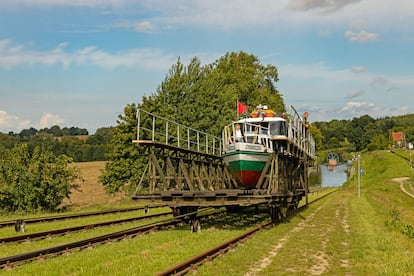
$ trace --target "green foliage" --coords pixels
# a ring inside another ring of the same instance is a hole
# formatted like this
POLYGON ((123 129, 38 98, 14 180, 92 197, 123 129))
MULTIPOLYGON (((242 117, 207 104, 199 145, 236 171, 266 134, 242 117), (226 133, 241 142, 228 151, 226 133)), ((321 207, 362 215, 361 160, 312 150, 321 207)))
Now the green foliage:
POLYGON ((332 149, 337 147, 337 141, 340 145, 347 140, 355 150, 359 151, 365 149, 371 150, 384 149, 388 147, 390 134, 391 131, 404 131, 406 138, 406 142, 414 143, 414 114, 409 115, 399 116, 388 118, 384 118, 374 119, 370 116, 366 115, 350 120, 333 120, 329 122, 315 122, 312 124, 321 131, 323 139, 322 143, 322 147, 317 149, 332 149))
POLYGON ((84 135, 88 135, 88 131, 85 129, 81 129, 77 127, 73 127, 69 128, 66 127, 62 129, 57 125, 55 125, 50 128, 46 128, 39 130, 39 133, 46 133, 51 134, 55 137, 67 136, 84 135))
POLYGON ((414 239, 414 229, 412 225, 410 224, 404 224, 401 220, 399 211, 393 208, 390 212, 390 219, 385 222, 385 225, 390 228, 399 230, 401 233, 412 239, 414 239))
POLYGON ((103 161, 107 159, 106 155, 109 151, 111 147, 112 129, 111 127, 98 129, 94 135, 88 136, 87 130, 74 127, 60 129, 60 126, 54 126, 49 129, 48 128, 38 131, 33 128, 23 130, 17 135, 11 133, 7 135, 0 133, 0 146, 10 149, 20 143, 27 143, 30 151, 39 146, 50 146, 55 155, 59 155, 64 154, 72 158, 75 162, 92 161, 103 161))
POLYGON ((313 138, 314 138, 316 150, 321 150, 323 147, 323 142, 324 138, 321 131, 316 125, 312 124, 310 124, 309 129, 310 132, 313 138))
POLYGON ((406 224, 401 227, 401 232, 405 235, 412 239, 414 239, 414 230, 413 226, 409 224, 406 224))
POLYGON ((238 53, 228 53, 213 63, 202 67, 198 58, 193 58, 186 67, 179 59, 171 68, 167 76, 158 88, 156 93, 149 97, 143 97, 140 107, 145 110, 210 134, 220 136, 223 126, 237 119, 236 108, 237 99, 246 104, 252 109, 260 103, 266 104, 271 108, 280 113, 286 112, 282 96, 276 89, 274 83, 279 79, 276 67, 272 65, 262 66, 257 57, 243 52, 238 53))
POLYGON ((148 97, 143 97, 141 105, 130 104, 125 107, 124 114, 119 116, 118 125, 114 128, 112 143, 113 147, 104 173, 101 178, 102 183, 106 186, 107 191, 112 192, 117 191, 127 183, 136 183, 141 175, 143 167, 143 159, 139 156, 137 148, 131 141, 136 138, 136 110, 139 108, 212 135, 221 136, 221 132, 224 126, 237 119, 236 104, 238 99, 252 108, 261 103, 266 104, 280 114, 286 111, 282 96, 275 87, 275 83, 278 79, 278 73, 276 67, 272 65, 263 66, 256 56, 244 52, 232 53, 225 55, 213 63, 203 66, 198 58, 193 58, 187 66, 182 63, 180 59, 172 66, 167 75, 157 89, 156 93, 148 97))
POLYGON ((388 145, 388 144, 387 140, 383 134, 378 134, 374 136, 373 136, 369 145, 367 146, 368 150, 379 150, 386 149, 388 145))
POLYGON ((127 183, 136 183, 141 175, 142 163, 142 159, 141 159, 136 145, 131 142, 136 138, 137 117, 136 119, 137 105, 135 104, 128 104, 124 109, 124 114, 119 116, 117 123, 118 125, 113 129, 112 144, 113 144, 112 151, 107 155, 110 161, 106 163, 105 170, 100 177, 100 181, 105 185, 106 190, 110 193, 116 192, 127 183))
POLYGON ((69 197, 71 189, 77 186, 72 183, 79 177, 79 171, 74 167, 68 167, 68 163, 71 162, 70 158, 63 155, 57 157, 48 149, 44 147, 35 147, 31 153, 27 144, 22 143, 17 145, 11 150, 0 148, 1 153, 0 166, 0 208, 9 211, 16 211, 20 210, 29 211, 51 211, 56 209, 62 202, 65 197, 69 197))

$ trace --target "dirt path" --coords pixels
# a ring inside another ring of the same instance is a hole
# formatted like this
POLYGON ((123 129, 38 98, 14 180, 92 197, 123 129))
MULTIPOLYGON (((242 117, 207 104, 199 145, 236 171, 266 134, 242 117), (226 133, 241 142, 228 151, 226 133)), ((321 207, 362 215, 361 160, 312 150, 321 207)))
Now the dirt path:
MULTIPOLYGON (((398 182, 400 184, 400 188, 404 193, 413 198, 414 198, 414 194, 411 193, 406 190, 404 186, 404 182, 410 179, 407 177, 403 177, 401 178, 397 178, 391 179, 395 182, 398 182)), ((413 190, 412 187, 411 182, 410 185, 411 190, 413 190)))
POLYGON ((316 213, 319 212, 322 207, 323 206, 321 206, 314 212, 309 215, 306 219, 301 222, 295 227, 294 227, 292 231, 288 233, 280 239, 279 239, 277 244, 266 254, 266 256, 261 259, 255 266, 250 269, 252 270, 245 274, 245 276, 250 276, 257 275, 257 273, 270 266, 272 262, 272 260, 285 245, 292 237, 294 235, 299 232, 300 232, 305 228, 306 224, 312 223, 316 213))
POLYGON ((245 276, 264 275, 271 273, 310 275, 316 275, 329 274, 330 268, 336 268, 341 267, 345 273, 351 266, 349 256, 349 247, 350 228, 348 220, 349 210, 346 198, 334 195, 305 218, 295 226, 282 237, 276 241, 275 245, 257 262, 245 276), (335 248, 335 252, 340 252, 332 255, 332 248, 335 248), (309 239, 302 239, 305 235, 309 239))

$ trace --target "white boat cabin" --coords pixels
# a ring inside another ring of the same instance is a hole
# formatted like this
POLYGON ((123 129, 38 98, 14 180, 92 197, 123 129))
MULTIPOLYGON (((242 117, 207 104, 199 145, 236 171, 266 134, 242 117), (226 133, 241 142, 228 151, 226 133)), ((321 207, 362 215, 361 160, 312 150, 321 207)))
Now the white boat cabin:
POLYGON ((285 153, 288 147, 288 143, 292 144, 310 156, 315 156, 315 145, 304 120, 298 116, 289 117, 289 120, 285 115, 277 116, 273 111, 269 110, 264 106, 258 106, 256 110, 252 112, 252 117, 240 119, 225 127, 223 133, 223 154, 238 151, 271 152, 276 151, 285 153))

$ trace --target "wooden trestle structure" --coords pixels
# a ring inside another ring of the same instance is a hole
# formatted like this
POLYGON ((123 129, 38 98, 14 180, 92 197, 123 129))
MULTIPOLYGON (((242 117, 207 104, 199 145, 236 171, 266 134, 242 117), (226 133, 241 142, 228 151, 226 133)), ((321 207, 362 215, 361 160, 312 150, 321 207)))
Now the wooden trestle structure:
POLYGON ((142 110, 138 110, 138 127, 137 140, 132 141, 138 146, 141 155, 146 161, 146 165, 133 197, 137 201, 147 203, 163 203, 171 207, 175 215, 196 211, 200 207, 228 207, 252 205, 266 205, 269 209, 269 213, 274 222, 283 219, 289 209, 295 209, 302 198, 307 197, 308 189, 307 177, 308 167, 312 161, 305 153, 292 143, 287 140, 281 141, 272 141, 287 150, 270 154, 255 189, 246 189, 240 188, 229 172, 221 156, 221 138, 208 135, 186 127, 142 110))

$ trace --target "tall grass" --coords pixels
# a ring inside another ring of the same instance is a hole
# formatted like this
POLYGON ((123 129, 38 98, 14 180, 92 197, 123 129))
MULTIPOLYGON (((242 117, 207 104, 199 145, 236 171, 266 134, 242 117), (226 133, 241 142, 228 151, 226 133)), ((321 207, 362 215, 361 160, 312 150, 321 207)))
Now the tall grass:
MULTIPOLYGON (((361 273, 387 275, 410 275, 414 270, 414 240, 409 234, 409 227, 414 221, 414 200, 401 192, 398 182, 393 181, 394 178, 408 177, 410 173, 409 164, 403 159, 394 154, 384 151, 365 153, 361 159, 361 167, 365 168, 361 180, 361 198, 350 197, 351 224, 353 232, 352 239, 352 254, 355 260, 355 271, 361 273)), ((356 195, 356 183, 351 181, 348 185, 348 191, 356 195)))

